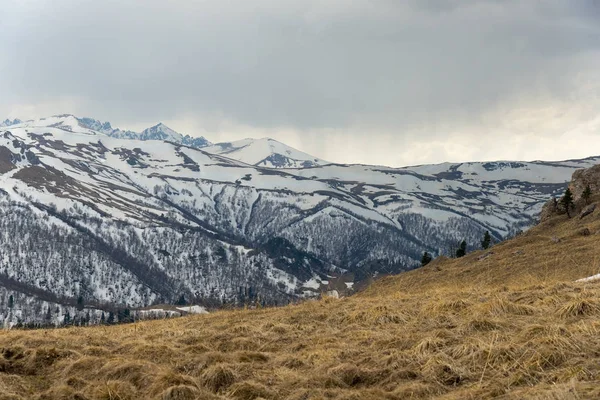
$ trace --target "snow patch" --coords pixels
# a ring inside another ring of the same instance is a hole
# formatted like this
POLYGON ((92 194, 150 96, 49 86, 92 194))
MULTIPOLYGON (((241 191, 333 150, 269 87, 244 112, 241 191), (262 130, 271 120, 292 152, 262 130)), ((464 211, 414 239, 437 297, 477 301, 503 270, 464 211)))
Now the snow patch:
POLYGON ((197 305, 192 305, 194 306, 176 307, 179 310, 192 314, 208 314, 208 311, 204 307, 197 305))
POLYGON ((590 282, 598 280, 600 280, 600 274, 598 274, 584 278, 576 280, 575 282, 590 282))

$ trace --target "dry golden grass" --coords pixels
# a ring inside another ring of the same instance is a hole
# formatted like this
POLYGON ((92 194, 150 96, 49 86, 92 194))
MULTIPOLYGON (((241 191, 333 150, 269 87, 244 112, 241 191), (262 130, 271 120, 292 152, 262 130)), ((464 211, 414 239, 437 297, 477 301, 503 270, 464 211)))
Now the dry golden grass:
POLYGON ((577 283, 573 280, 600 272, 600 236, 594 234, 600 227, 600 215, 592 215, 582 220, 557 217, 517 238, 491 248, 489 257, 477 260, 487 252, 478 251, 458 260, 438 260, 424 268, 378 281, 362 293, 349 298, 311 301, 282 308, 218 312, 214 314, 118 326, 32 331, 6 331, 0 333, 0 399, 151 399, 176 400, 199 399, 283 399, 298 400, 321 399, 478 399, 496 397, 506 399, 600 399, 600 282, 577 283), (586 237, 577 233, 586 226, 593 234, 586 237))

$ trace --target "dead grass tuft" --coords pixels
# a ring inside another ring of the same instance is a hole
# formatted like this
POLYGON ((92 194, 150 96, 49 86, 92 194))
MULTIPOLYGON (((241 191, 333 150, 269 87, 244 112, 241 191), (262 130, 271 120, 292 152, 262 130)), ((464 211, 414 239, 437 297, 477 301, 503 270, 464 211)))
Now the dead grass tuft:
POLYGON ((98 371, 98 375, 104 377, 108 380, 116 382, 125 382, 129 383, 137 388, 149 387, 154 379, 153 373, 156 373, 156 369, 150 364, 134 361, 130 361, 122 359, 115 359, 106 364, 98 371))
POLYGON ((464 368, 458 365, 446 355, 440 354, 429 359, 422 368, 422 373, 425 380, 447 386, 456 386, 464 384, 468 379, 468 371, 464 368))
POLYGON ((497 297, 490 302, 486 304, 487 311, 492 315, 498 316, 502 316, 506 314, 515 315, 533 315, 535 312, 535 308, 531 306, 522 304, 518 304, 503 298, 497 297))
POLYGON ((148 388, 149 395, 153 396, 164 391, 164 390, 168 388, 177 386, 186 387, 196 387, 196 381, 192 377, 181 375, 170 371, 160 375, 153 379, 152 385, 148 388))
POLYGON ((393 392, 394 399, 430 399, 436 396, 441 395, 447 391, 447 389, 440 385, 434 383, 428 382, 412 382, 405 385, 400 386, 395 390, 393 392))
POLYGON ((135 387, 128 382, 111 380, 93 387, 83 393, 84 398, 91 398, 97 400, 134 400, 140 398, 135 387))
POLYGON ((469 321, 468 326, 469 330, 476 331, 494 331, 501 330, 504 325, 503 321, 497 319, 481 318, 477 318, 469 321))
POLYGON ((78 400, 84 398, 79 393, 70 386, 60 385, 61 386, 56 386, 43 393, 39 396, 39 400, 54 400, 52 399, 78 400))
POLYGON ((269 357, 266 353, 256 352, 244 351, 235 353, 236 357, 239 362, 246 363, 264 363, 269 361, 269 357))
POLYGON ((561 317, 566 318, 570 318, 574 317, 596 315, 600 314, 600 304, 595 300, 583 298, 578 298, 568 302, 558 309, 558 313, 561 317))
POLYGON ((201 381, 204 386, 209 389, 216 393, 225 390, 231 386, 236 380, 236 376, 232 369, 225 365, 220 364, 209 367, 202 375, 201 381))
POLYGON ((299 357, 291 356, 292 357, 287 357, 282 361, 280 365, 286 368, 291 369, 299 369, 304 368, 307 364, 303 359, 299 357))
POLYGON ((327 372, 327 376, 332 378, 332 382, 341 382, 345 386, 353 387, 358 386, 368 386, 374 384, 377 380, 377 374, 371 371, 368 371, 351 364, 344 364, 331 368, 327 372))
POLYGON ((201 390, 194 386, 184 385, 177 385, 179 386, 174 386, 167 389, 158 396, 158 399, 163 400, 218 400, 219 396, 213 394, 205 391, 201 391, 201 390))
POLYGON ((437 351, 445 346, 447 342, 444 338, 434 336, 432 337, 428 337, 421 340, 414 348, 415 352, 422 355, 437 351))
POLYGON ((265 386, 259 383, 251 381, 244 381, 234 384, 228 394, 228 398, 229 397, 239 400, 271 399, 275 398, 272 392, 265 386))
POLYGON ((472 302, 466 299, 453 299, 451 300, 445 300, 432 302, 428 304, 425 308, 426 312, 431 312, 436 314, 448 312, 452 312, 457 313, 467 309, 472 306, 472 302))

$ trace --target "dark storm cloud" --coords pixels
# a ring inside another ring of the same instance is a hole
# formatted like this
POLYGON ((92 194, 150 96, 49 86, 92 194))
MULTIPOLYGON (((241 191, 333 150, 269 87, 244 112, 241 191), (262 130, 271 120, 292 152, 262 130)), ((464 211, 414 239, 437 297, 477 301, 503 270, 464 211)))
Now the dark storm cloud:
POLYGON ((596 1, 438 1, 434 0, 394 1, 296 1, 244 0, 168 1, 3 0, 0 22, 0 87, 3 91, 0 109, 6 115, 14 106, 66 104, 77 109, 61 111, 82 112, 131 124, 141 121, 174 120, 182 115, 224 119, 254 128, 329 129, 369 132, 403 132, 419 126, 433 137, 443 134, 446 121, 478 121, 484 113, 516 99, 568 97, 580 91, 581 82, 574 79, 596 68, 600 46, 600 9, 596 1))

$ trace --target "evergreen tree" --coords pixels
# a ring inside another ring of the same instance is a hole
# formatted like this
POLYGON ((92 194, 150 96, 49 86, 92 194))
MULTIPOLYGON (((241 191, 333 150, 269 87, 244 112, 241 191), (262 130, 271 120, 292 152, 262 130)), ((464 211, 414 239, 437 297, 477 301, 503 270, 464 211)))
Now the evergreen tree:
POLYGON ((582 194, 582 198, 584 199, 586 204, 589 204, 589 201, 592 193, 589 183, 585 188, 582 194))
POLYGON ((421 261, 421 266, 425 266, 426 265, 432 261, 432 257, 431 256, 428 252, 424 252, 421 261))
POLYGON ((51 323, 52 319, 52 314, 50 306, 49 306, 46 313, 45 318, 45 322, 47 323, 51 323))
POLYGON ((563 198, 561 199, 561 203, 565 208, 569 219, 571 217, 570 214, 570 210, 573 206, 573 198, 572 193, 568 187, 565 191, 563 198))
POLYGON ((176 305, 183 306, 187 305, 187 302, 185 298, 184 294, 181 294, 179 298, 176 303, 176 305))
POLYGON ((102 325, 105 324, 106 320, 104 312, 102 312, 100 320, 100 324, 102 325))
POLYGON ((133 322, 131 315, 130 309, 126 308, 125 309, 121 309, 117 311, 118 322, 121 323, 133 322))
POLYGON ((71 322, 71 318, 70 314, 68 310, 66 310, 63 321, 64 323, 64 325, 69 325, 71 322))
POLYGON ((484 237, 481 243, 482 248, 484 249, 488 249, 491 243, 491 237, 489 233, 489 231, 486 231, 484 235, 484 237))
POLYGON ((466 255, 466 249, 467 245, 465 240, 463 240, 460 245, 459 247, 460 248, 456 250, 456 258, 458 258, 462 257, 466 255))
POLYGON ((77 299, 77 310, 82 311, 84 307, 84 301, 83 296, 79 295, 77 299))
POLYGON ((115 323, 115 317, 113 311, 109 312, 109 315, 106 321, 106 323, 110 325, 115 323))
POLYGON ((14 300, 13 295, 10 295, 8 301, 8 306, 11 310, 14 306, 14 300))

